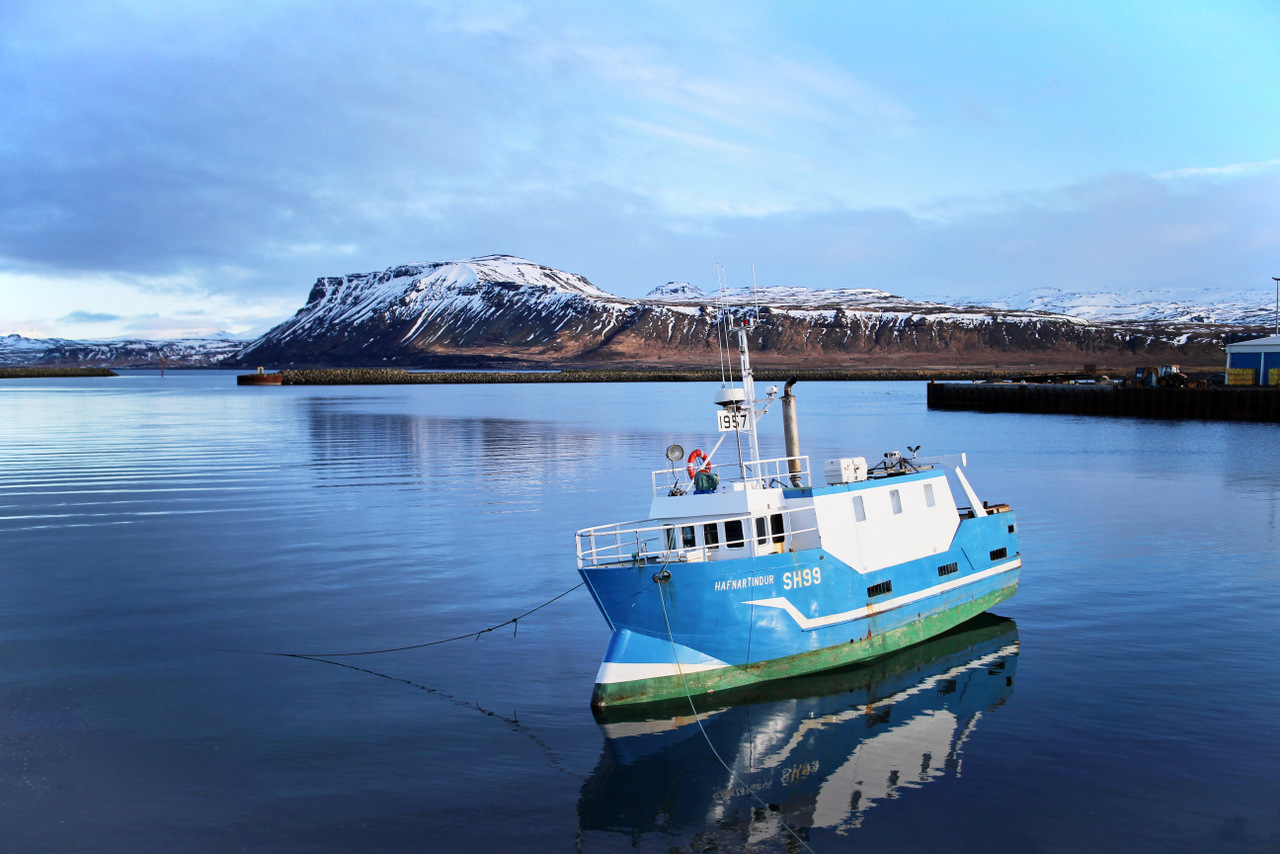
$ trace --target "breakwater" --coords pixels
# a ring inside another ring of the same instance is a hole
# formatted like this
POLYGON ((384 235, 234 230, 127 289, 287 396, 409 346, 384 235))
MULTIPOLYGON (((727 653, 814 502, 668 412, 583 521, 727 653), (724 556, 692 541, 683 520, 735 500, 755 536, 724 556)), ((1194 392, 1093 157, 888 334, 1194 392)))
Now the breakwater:
POLYGON ((257 373, 253 374, 246 374, 237 376, 237 384, 243 386, 262 386, 281 385, 283 382, 282 374, 276 373, 269 374, 265 373, 257 373))
MULTIPOLYGON (((662 369, 573 369, 553 371, 507 372, 459 371, 409 371, 397 368, 331 368, 327 369, 285 369, 266 377, 279 376, 281 385, 366 385, 399 384, 604 383, 633 382, 720 382, 720 370, 662 369)), ((993 372, 989 370, 771 369, 754 370, 755 381, 780 383, 793 378, 801 381, 968 380, 1018 376, 1020 372, 993 372)))
POLYGON ((15 367, 0 367, 0 379, 66 377, 115 377, 120 375, 109 369, 94 367, 54 367, 32 366, 19 366, 15 367))
POLYGON ((954 383, 932 382, 928 385, 927 404, 930 409, 966 410, 994 412, 1120 416, 1179 419, 1227 420, 1280 422, 1280 392, 1272 388, 1150 388, 1095 385, 996 383, 954 383))

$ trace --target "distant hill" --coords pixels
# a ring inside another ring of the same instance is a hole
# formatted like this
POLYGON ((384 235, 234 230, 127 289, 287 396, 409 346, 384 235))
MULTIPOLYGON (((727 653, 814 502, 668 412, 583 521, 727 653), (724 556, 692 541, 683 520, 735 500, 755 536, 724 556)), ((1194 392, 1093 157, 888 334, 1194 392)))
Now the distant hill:
POLYGON ((120 367, 159 367, 162 356, 166 367, 214 367, 243 348, 247 341, 218 338, 196 338, 169 340, 144 340, 140 339, 112 340, 33 339, 17 335, 0 336, 0 365, 87 366, 120 367))
POLYGON ((1265 299, 1265 288, 1252 292, 1227 293, 1220 290, 1207 289, 1191 292, 1178 292, 1150 289, 1121 293, 1107 292, 1085 293, 1064 291, 1052 288, 1038 288, 989 302, 993 307, 1023 310, 1036 310, 1066 314, 1096 323, 1173 323, 1220 324, 1257 327, 1274 325, 1275 305, 1265 299))
POLYGON ((1207 292, 1189 295, 1150 291, 1090 294, 1040 289, 983 304, 961 299, 945 303, 910 299, 872 288, 814 289, 796 286, 734 289, 712 295, 682 281, 668 283, 637 299, 613 295, 582 277, 511 256, 495 255, 471 259, 400 265, 382 271, 318 278, 299 312, 253 342, 216 339, 85 341, 0 337, 0 364, 157 366, 161 356, 172 366, 356 366, 447 367, 573 365, 705 366, 718 364, 716 319, 723 307, 735 317, 758 315, 752 350, 761 365, 827 367, 1078 367, 1085 363, 1121 368, 1154 363, 1221 364, 1224 336, 1269 333, 1273 315, 1264 299, 1207 292))
POLYGON ((495 255, 466 260, 404 265, 377 272, 318 279, 302 309, 228 361, 240 365, 369 365, 434 366, 506 359, 528 363, 713 365, 717 360, 715 318, 721 304, 737 315, 759 309, 754 351, 762 364, 880 365, 1069 364, 1091 362, 1121 366, 1159 361, 1216 362, 1222 360, 1219 324, 1191 321, 1103 323, 1043 308, 946 304, 911 300, 876 289, 746 288, 712 296, 686 283, 669 283, 636 300, 613 295, 581 277, 510 256, 495 255))

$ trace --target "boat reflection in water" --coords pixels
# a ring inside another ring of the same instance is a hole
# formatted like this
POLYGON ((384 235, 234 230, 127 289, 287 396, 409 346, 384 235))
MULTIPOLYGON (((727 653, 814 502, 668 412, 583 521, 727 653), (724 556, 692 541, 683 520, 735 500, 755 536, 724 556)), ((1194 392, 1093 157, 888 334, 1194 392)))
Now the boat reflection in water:
POLYGON ((788 834, 779 818, 805 838, 812 827, 842 832, 858 827, 867 811, 880 801, 932 781, 960 775, 962 746, 984 713, 1002 705, 1012 694, 1019 645, 1015 622, 986 613, 934 638, 867 665, 760 685, 742 693, 698 696, 694 699, 708 739, 740 778, 736 781, 712 754, 686 700, 639 708, 606 709, 596 715, 607 741, 597 768, 585 783, 579 801, 580 829, 625 834, 638 841, 645 834, 658 834, 672 844, 687 836, 703 844, 713 840, 730 850, 788 834))

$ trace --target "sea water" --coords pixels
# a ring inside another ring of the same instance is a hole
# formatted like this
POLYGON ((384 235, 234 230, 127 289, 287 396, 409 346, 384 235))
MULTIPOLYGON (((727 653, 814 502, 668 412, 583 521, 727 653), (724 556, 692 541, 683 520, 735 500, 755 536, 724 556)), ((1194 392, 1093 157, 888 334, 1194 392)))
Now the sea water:
MULTIPOLYGON (((0 844, 3 852, 146 851, 790 851, 921 851, 1280 851, 1280 428, 1276 425, 927 411, 922 383, 798 383, 801 446, 818 472, 825 459, 923 446, 921 455, 968 452, 968 477, 982 498, 1014 506, 1024 562, 1019 594, 996 609, 998 618, 869 668, 800 682, 736 705, 669 712, 663 721, 596 722, 587 704, 609 630, 575 574, 574 530, 642 517, 667 445, 708 448, 716 436, 711 388, 706 383, 238 388, 229 372, 137 372, 110 379, 5 380, 0 390, 0 844)), ((765 455, 782 455, 776 411, 763 422, 765 455)))

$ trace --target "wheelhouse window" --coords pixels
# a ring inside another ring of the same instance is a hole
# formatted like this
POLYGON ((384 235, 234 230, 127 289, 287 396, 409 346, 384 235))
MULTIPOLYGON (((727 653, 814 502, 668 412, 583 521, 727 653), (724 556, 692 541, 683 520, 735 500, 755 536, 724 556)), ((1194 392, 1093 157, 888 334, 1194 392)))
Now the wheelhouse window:
POLYGON ((770 518, 770 522, 772 534, 772 541, 776 544, 783 544, 785 537, 785 532, 784 519, 782 514, 773 514, 770 518))
POLYGON ((684 548, 692 548, 696 547, 695 526, 684 526, 681 528, 682 538, 682 544, 684 548))
POLYGON ((863 497, 859 495, 853 497, 853 506, 855 518, 856 521, 861 522, 866 521, 866 516, 865 505, 863 497))
POLYGON ((768 540, 768 523, 765 517, 756 517, 754 522, 756 533, 756 539, 757 545, 761 546, 765 545, 768 540))
POLYGON ((745 541, 743 523, 741 519, 732 519, 724 522, 725 530, 726 545, 730 548, 741 548, 745 545, 745 541))
POLYGON ((703 537, 704 545, 708 548, 718 548, 719 541, 718 526, 716 523, 707 523, 703 525, 703 537))
POLYGON ((924 494, 927 507, 935 507, 935 498, 932 484, 924 484, 924 494))
POLYGON ((898 489, 893 489, 889 492, 892 511, 895 515, 901 514, 903 511, 902 503, 900 493, 898 489))
POLYGON ((666 545, 667 550, 673 550, 677 548, 676 543, 676 535, 675 528, 667 525, 664 530, 666 545))

